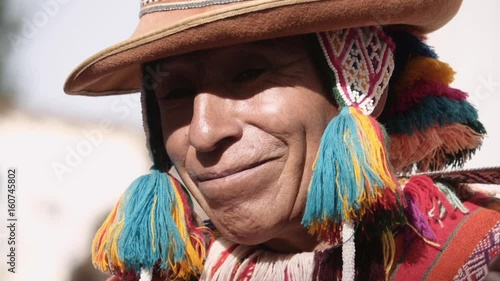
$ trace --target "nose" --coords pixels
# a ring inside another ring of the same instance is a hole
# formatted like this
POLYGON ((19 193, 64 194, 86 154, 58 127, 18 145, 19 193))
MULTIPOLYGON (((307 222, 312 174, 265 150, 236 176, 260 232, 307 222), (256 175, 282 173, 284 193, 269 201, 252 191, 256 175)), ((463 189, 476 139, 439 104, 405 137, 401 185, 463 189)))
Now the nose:
POLYGON ((199 152, 208 152, 216 150, 220 146, 229 142, 241 138, 243 132, 241 122, 237 116, 237 108, 234 100, 226 98, 209 93, 200 93, 194 98, 193 107, 193 113, 191 123, 189 129, 189 136, 190 144, 199 152))

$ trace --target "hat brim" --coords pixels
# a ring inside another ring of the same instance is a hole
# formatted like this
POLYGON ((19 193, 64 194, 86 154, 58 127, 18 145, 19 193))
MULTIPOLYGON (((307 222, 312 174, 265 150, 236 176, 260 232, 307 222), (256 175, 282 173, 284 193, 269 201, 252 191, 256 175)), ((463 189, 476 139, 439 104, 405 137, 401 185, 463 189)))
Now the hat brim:
POLYGON ((143 15, 133 36, 94 55, 75 68, 66 80, 64 91, 69 94, 99 96, 139 92, 141 87, 141 65, 146 62, 203 49, 220 47, 254 41, 343 28, 377 25, 406 26, 422 33, 426 33, 436 30, 448 22, 457 12, 463 0, 328 0, 324 1, 312 0, 251 0, 193 9, 172 11, 160 11, 143 15))

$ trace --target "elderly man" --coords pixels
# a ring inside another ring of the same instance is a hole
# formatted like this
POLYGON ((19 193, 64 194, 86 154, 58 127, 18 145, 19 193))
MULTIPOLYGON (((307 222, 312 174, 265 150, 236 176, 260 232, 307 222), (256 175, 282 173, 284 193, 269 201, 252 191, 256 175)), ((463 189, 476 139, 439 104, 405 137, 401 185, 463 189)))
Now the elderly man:
POLYGON ((475 110, 466 100, 466 94, 450 87, 454 72, 422 40, 422 35, 443 26, 456 12, 462 1, 276 1, 268 0, 186 1, 148 0, 141 3, 141 21, 132 38, 105 50, 86 61, 71 74, 65 86, 67 93, 97 96, 142 91, 144 123, 154 164, 150 174, 137 179, 122 197, 96 235, 93 247, 93 259, 96 266, 115 275, 114 280, 383 280, 391 278, 398 280, 494 280, 499 262, 491 262, 489 275, 485 265, 500 251, 498 202, 482 194, 471 191, 465 183, 476 182, 499 183, 499 169, 438 173, 446 167, 462 165, 480 145, 485 132, 475 110), (193 211, 191 194, 211 219, 203 224, 193 211), (167 172, 174 166, 184 186, 167 172))

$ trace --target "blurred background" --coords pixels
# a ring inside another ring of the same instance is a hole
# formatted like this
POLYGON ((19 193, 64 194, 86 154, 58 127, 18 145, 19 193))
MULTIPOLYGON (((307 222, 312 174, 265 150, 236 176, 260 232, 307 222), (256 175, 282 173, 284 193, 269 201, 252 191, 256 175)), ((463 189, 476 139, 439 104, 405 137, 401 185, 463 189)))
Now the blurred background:
MULTIPOLYGON (((137 94, 121 96, 94 98, 67 96, 61 90, 66 77, 73 68, 90 55, 129 36, 137 25, 139 1, 108 0, 100 1, 42 0, 2 0, 0 4, 0 184, 0 281, 24 280, 81 281, 105 280, 105 276, 92 270, 89 261, 91 239, 98 225, 127 186, 138 176, 146 173, 151 163, 148 157, 141 122, 139 98, 137 94), (7 271, 7 236, 6 177, 8 168, 17 168, 18 181, 16 214, 17 218, 17 262, 15 275, 7 271)), ((466 166, 468 168, 500 165, 500 54, 499 18, 500 2, 495 0, 482 1, 464 1, 461 11, 447 26, 429 36, 429 44, 434 46, 441 59, 450 64, 458 72, 453 86, 469 93, 473 103, 479 110, 481 119, 489 133, 482 148, 466 166)))

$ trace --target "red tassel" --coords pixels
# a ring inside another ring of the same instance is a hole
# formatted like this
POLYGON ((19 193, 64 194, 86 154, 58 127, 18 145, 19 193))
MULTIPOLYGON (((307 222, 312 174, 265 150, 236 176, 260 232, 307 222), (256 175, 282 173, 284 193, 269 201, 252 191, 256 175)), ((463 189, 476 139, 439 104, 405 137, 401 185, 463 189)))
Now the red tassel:
POLYGON ((445 196, 428 176, 422 175, 412 177, 404 184, 404 192, 410 194, 414 198, 422 213, 427 214, 428 217, 437 220, 435 221, 440 221, 440 211, 442 207, 454 218, 453 210, 453 206, 449 202, 445 196))
POLYGON ((458 89, 452 88, 445 84, 440 82, 428 82, 419 80, 415 82, 412 86, 403 93, 396 96, 396 100, 391 108, 390 107, 389 114, 390 116, 395 115, 393 114, 404 112, 421 103, 423 99, 430 96, 441 97, 445 97, 452 100, 460 101, 464 101, 468 98, 468 94, 458 89))

